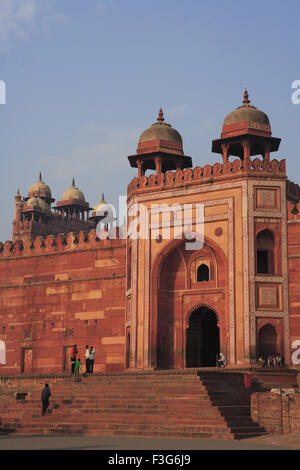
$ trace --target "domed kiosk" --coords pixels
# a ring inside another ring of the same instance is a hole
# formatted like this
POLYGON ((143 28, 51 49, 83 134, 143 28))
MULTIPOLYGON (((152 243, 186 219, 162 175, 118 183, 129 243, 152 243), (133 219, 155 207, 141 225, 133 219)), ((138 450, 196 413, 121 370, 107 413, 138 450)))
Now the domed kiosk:
POLYGON ((272 137, 270 122, 267 114, 260 110, 250 104, 249 95, 245 88, 244 95, 243 104, 227 115, 224 121, 222 129, 221 138, 212 141, 212 152, 222 154, 223 159, 223 163, 227 162, 230 155, 237 156, 243 160, 250 159, 250 156, 258 155, 262 155, 264 159, 270 160, 270 153, 278 150, 281 139, 272 137))
POLYGON ((183 150, 183 145, 181 136, 178 131, 169 124, 165 122, 162 109, 160 108, 157 121, 142 133, 138 143, 137 154, 128 157, 131 166, 139 168, 139 177, 143 176, 146 170, 155 170, 156 174, 163 173, 170 170, 187 168, 192 166, 192 161, 191 157, 185 156, 183 150))
POLYGON ((78 189, 75 185, 74 177, 70 188, 69 188, 63 193, 61 201, 58 201, 55 211, 59 214, 61 219, 65 221, 71 222, 81 225, 88 225, 88 220, 89 212, 91 209, 88 202, 86 202, 83 192, 78 189))
POLYGON ((85 202, 85 198, 84 195, 75 185, 74 179, 73 178, 72 186, 63 193, 62 197, 62 201, 74 201, 85 202))
POLYGON ((104 193, 102 193, 102 198, 100 202, 96 204, 92 212, 90 219, 93 223, 93 226, 99 231, 104 227, 110 230, 112 229, 116 220, 117 220, 115 216, 113 207, 108 203, 104 200, 104 193))
POLYGON ((28 196, 23 200, 27 201, 32 198, 37 197, 46 203, 50 205, 51 203, 55 201, 55 200, 52 196, 50 187, 42 180, 42 176, 40 171, 39 178, 39 180, 30 187, 28 191, 28 196))
POLYGON ((43 200, 39 197, 35 196, 32 196, 32 197, 28 199, 25 205, 25 208, 34 209, 42 211, 50 211, 51 209, 50 205, 48 204, 43 200))

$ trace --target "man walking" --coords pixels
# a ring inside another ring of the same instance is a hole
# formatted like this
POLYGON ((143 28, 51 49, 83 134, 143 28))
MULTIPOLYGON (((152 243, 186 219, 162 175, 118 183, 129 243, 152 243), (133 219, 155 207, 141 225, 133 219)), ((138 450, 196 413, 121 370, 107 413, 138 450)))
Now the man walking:
POLYGON ((44 415, 46 412, 49 406, 49 398, 51 395, 50 389, 48 384, 46 383, 44 388, 43 388, 41 396, 42 404, 42 414, 44 415))

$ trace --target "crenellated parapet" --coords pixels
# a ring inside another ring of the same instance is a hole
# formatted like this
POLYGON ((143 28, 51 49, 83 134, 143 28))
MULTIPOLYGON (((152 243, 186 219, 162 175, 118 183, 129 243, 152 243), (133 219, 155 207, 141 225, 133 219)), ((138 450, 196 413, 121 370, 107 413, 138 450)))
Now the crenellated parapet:
POLYGON ((95 229, 92 229, 88 232, 83 231, 77 232, 70 232, 66 234, 61 233, 56 236, 52 235, 48 235, 47 237, 37 237, 32 240, 26 239, 22 240, 18 240, 14 242, 10 241, 3 243, 0 242, 0 260, 6 258, 13 258, 40 255, 50 254, 80 250, 100 249, 111 248, 118 246, 122 243, 126 244, 126 240, 122 240, 118 226, 117 228, 103 236, 98 237, 95 229))
POLYGON ((166 173, 152 174, 148 176, 135 177, 128 186, 128 196, 135 192, 140 190, 160 188, 177 187, 184 186, 188 184, 198 183, 209 183, 221 180, 243 177, 270 178, 274 177, 279 178, 286 178, 286 163, 285 159, 278 161, 277 159, 269 160, 262 160, 256 157, 253 161, 249 160, 244 161, 237 159, 232 162, 228 161, 222 164, 218 163, 211 165, 208 164, 203 167, 188 168, 184 170, 178 169, 174 172, 171 171, 166 173))

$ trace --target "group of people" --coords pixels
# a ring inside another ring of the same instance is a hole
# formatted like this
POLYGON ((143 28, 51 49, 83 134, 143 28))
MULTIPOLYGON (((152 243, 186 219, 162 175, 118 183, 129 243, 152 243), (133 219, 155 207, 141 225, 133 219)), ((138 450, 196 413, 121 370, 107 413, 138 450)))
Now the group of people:
MULTIPOLYGON (((74 374, 74 379, 75 381, 79 381, 79 373, 82 365, 80 357, 77 357, 77 356, 79 352, 77 346, 78 345, 74 345, 71 351, 71 373, 74 374)), ((85 372, 86 374, 90 373, 93 373, 95 356, 95 349, 91 346, 86 345, 85 358, 85 366, 86 370, 85 372)))
MULTIPOLYGON (((74 379, 76 382, 79 381, 79 373, 82 365, 80 357, 77 356, 79 352, 76 343, 71 350, 71 373, 74 374, 74 379)), ((93 346, 86 345, 85 358, 85 363, 86 369, 85 373, 93 373, 95 356, 95 350, 93 346)), ((49 407, 49 399, 51 395, 50 387, 48 383, 46 383, 42 391, 41 398, 42 404, 42 408, 41 413, 44 415, 49 407)))
POLYGON ((278 353, 276 354, 272 354, 267 357, 267 359, 263 359, 265 358, 261 355, 259 357, 258 361, 261 366, 264 367, 267 365, 267 367, 275 367, 277 368, 282 366, 282 359, 280 354, 278 353))

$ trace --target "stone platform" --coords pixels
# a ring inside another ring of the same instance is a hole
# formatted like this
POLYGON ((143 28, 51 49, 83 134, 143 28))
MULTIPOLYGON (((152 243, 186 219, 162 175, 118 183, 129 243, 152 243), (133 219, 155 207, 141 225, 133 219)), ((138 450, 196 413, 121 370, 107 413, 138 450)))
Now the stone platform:
POLYGON ((254 391, 265 390, 279 383, 295 385, 295 371, 288 370, 228 369, 200 369, 141 371, 129 371, 81 376, 81 382, 74 382, 74 378, 69 375, 17 377, 1 377, 0 398, 0 434, 48 434, 122 436, 157 436, 191 438, 230 439, 239 439, 264 435, 266 431, 251 419, 250 398, 254 391), (47 381, 51 389, 50 414, 41 416, 41 390, 47 381), (251 373, 252 379, 251 388, 245 388, 244 381, 244 373, 251 373))

